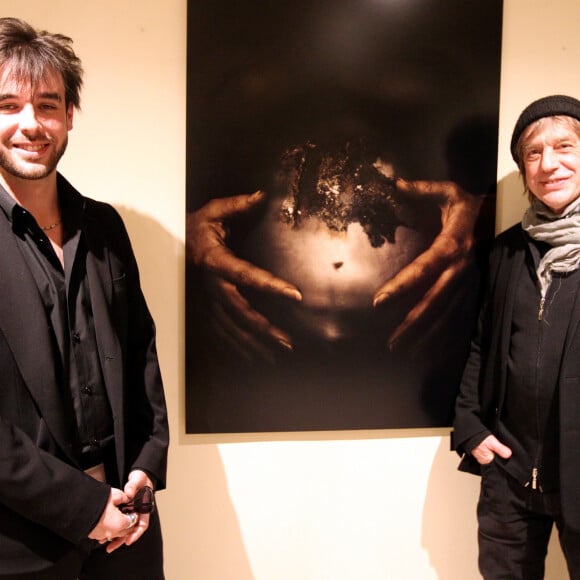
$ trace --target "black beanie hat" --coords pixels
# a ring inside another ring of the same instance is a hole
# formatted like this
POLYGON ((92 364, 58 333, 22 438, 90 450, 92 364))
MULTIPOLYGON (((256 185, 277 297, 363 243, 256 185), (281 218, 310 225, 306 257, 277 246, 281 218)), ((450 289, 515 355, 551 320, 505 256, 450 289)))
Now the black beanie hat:
POLYGON ((514 128, 511 140, 510 148, 513 159, 518 163, 517 150, 518 141, 521 135, 528 126, 541 118, 560 115, 569 116, 580 120, 580 101, 572 97, 564 95, 552 95, 537 100, 533 102, 524 109, 517 121, 514 128))

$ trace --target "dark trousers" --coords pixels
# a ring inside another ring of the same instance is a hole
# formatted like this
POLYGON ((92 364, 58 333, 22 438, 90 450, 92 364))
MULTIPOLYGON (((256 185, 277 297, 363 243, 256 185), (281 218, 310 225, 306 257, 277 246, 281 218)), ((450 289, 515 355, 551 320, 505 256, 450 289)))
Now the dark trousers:
POLYGON ((0 571, 0 580, 137 580, 164 580, 163 563, 163 550, 161 528, 158 514, 156 510, 151 516, 148 530, 134 545, 121 547, 110 554, 106 554, 105 547, 96 542, 88 540, 69 553, 65 558, 49 568, 37 573, 3 576, 0 571))
POLYGON ((554 523, 557 527, 560 542, 567 564, 569 575, 572 580, 580 580, 580 531, 569 529, 562 517, 558 492, 543 493, 530 487, 525 487, 515 480, 494 462, 482 467, 481 491, 477 509, 478 522, 479 560, 479 568, 485 580, 540 580, 544 578, 545 560, 549 540, 554 523))

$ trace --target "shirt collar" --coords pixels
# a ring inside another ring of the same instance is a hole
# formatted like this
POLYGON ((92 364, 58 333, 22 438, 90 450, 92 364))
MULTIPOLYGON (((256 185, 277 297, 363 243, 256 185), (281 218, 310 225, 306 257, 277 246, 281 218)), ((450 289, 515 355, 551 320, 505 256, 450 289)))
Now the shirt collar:
POLYGON ((17 204, 16 200, 6 191, 4 187, 0 183, 0 207, 10 222, 12 222, 13 218, 13 214, 14 208, 17 204))
MULTIPOLYGON (((62 219, 64 223, 75 229, 79 227, 84 207, 84 203, 81 199, 69 194, 66 186, 58 181, 58 192, 61 209, 62 219)), ((31 219, 36 223, 33 216, 23 207, 17 202, 13 196, 8 193, 4 187, 0 184, 0 208, 12 225, 13 229, 18 226, 29 225, 31 219)))
POLYGON ((8 193, 4 187, 0 183, 0 208, 5 215, 14 233, 22 237, 26 231, 34 227, 36 223, 33 216, 23 207, 8 193))

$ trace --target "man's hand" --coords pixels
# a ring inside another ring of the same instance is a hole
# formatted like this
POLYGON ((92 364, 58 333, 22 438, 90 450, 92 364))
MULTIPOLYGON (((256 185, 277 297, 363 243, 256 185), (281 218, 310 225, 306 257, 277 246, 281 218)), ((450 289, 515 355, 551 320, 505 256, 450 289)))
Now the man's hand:
POLYGON ((271 361, 273 343, 288 350, 292 350, 292 341, 288 334, 275 326, 264 316, 253 308, 238 289, 245 288, 256 290, 298 301, 303 298, 295 286, 265 270, 237 257, 227 246, 227 225, 230 220, 240 217, 251 211, 265 199, 265 194, 259 191, 253 194, 213 199, 198 210, 187 215, 187 258, 204 272, 209 290, 210 312, 216 323, 216 329, 223 339, 251 361, 256 354, 271 361))
POLYGON ((484 465, 492 462, 496 454, 505 459, 511 457, 512 453, 511 449, 503 444, 493 435, 489 435, 474 449, 471 451, 471 455, 479 462, 477 463, 484 465))
MULTIPOLYGON (((138 518, 136 523, 121 537, 114 539, 107 547, 107 552, 112 552, 123 544, 130 545, 136 542, 145 532, 148 528, 149 524, 150 514, 134 514, 138 518)), ((134 470, 129 475, 128 480, 124 487, 124 492, 129 499, 133 499, 135 495, 142 487, 147 486, 153 488, 153 483, 146 473, 140 470, 134 470)))
POLYGON ((130 520, 129 517, 121 512, 117 506, 128 501, 130 499, 122 490, 115 488, 111 488, 109 498, 104 510, 97 524, 90 533, 88 537, 98 541, 102 544, 109 542, 106 551, 111 552, 124 543, 124 537, 131 532, 130 520))
POLYGON ((377 290, 373 302, 374 307, 386 307, 397 298, 419 288, 428 288, 419 301, 414 305, 388 339, 388 345, 392 350, 404 334, 428 312, 438 305, 445 290, 467 267, 475 239, 475 226, 484 197, 471 194, 465 191, 453 182, 406 181, 399 178, 397 182, 397 189, 405 194, 433 199, 441 208, 441 230, 430 247, 377 290))
MULTIPOLYGON (((130 545, 136 542, 145 532, 149 525, 150 514, 133 514, 137 519, 136 523, 123 530, 123 534, 110 540, 106 550, 109 554, 124 544, 130 545)), ((145 486, 154 487, 146 473, 140 470, 134 470, 129 475, 128 480, 123 489, 125 495, 129 500, 133 499, 138 490, 145 486)), ((122 514, 127 521, 128 515, 122 514)))
POLYGON ((97 525, 89 534, 89 538, 97 540, 102 544, 108 543, 106 550, 109 554, 124 544, 130 545, 137 541, 148 528, 150 514, 125 514, 121 512, 118 506, 132 500, 138 490, 145 486, 153 488, 153 484, 145 472, 139 470, 135 470, 130 473, 123 491, 112 487, 109 500, 97 525), (131 521, 136 517, 135 524, 131 521))

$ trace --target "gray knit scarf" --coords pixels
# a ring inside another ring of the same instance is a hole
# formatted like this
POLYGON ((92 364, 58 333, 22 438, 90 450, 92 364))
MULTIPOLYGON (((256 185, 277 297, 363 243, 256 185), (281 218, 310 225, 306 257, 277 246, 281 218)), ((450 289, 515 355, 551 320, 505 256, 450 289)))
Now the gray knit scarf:
POLYGON ((555 214, 544 204, 535 198, 523 216, 522 227, 534 240, 545 242, 551 246, 540 261, 537 272, 542 297, 544 297, 551 282, 553 272, 570 272, 576 270, 580 265, 580 198, 576 199, 559 214, 555 214))

